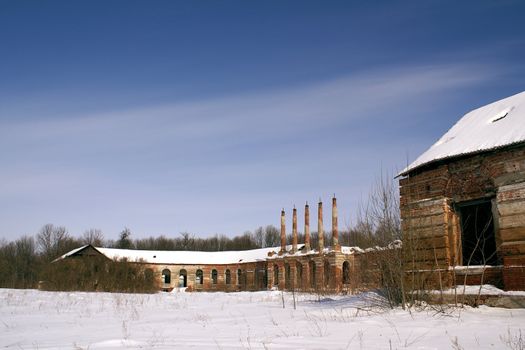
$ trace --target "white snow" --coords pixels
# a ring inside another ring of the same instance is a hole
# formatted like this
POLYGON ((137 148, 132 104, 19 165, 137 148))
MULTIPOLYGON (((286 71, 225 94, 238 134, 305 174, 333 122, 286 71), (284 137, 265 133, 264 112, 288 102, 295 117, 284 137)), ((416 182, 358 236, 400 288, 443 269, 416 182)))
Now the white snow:
MULTIPOLYGON (((115 259, 119 260, 124 258, 130 261, 141 261, 149 263, 174 264, 233 264, 243 262, 249 262, 264 261, 268 256, 268 252, 278 252, 280 248, 278 247, 265 248, 241 251, 223 251, 215 252, 193 251, 162 251, 146 250, 124 249, 109 248, 93 247, 102 254, 111 259, 115 259)), ((76 253, 88 246, 84 246, 73 250, 63 255, 55 260, 63 259, 76 253)))
POLYGON ((432 309, 404 311, 400 309, 393 310, 381 308, 382 299, 373 293, 356 296, 321 296, 319 302, 316 295, 298 295, 297 310, 293 309, 292 294, 273 291, 249 293, 160 293, 151 295, 108 293, 60 292, 0 289, 0 347, 18 349, 113 349, 117 348, 138 349, 451 349, 506 349, 505 343, 523 333, 525 322, 525 310, 482 307, 446 309, 444 314, 432 309), (281 305, 283 295, 286 308, 281 305))
POLYGON ((447 289, 442 291, 436 290, 431 291, 432 294, 441 294, 439 293, 448 294, 452 294, 463 295, 461 294, 470 295, 479 295, 477 294, 496 296, 525 296, 525 291, 505 291, 498 288, 492 285, 484 284, 486 285, 460 285, 455 288, 447 289))
POLYGON ((105 248, 95 248, 109 258, 114 259, 126 258, 132 261, 142 260, 149 263, 180 264, 231 264, 243 262, 247 262, 264 261, 267 257, 269 252, 274 251, 278 251, 279 248, 272 247, 270 248, 265 248, 241 251, 224 251, 214 252, 192 251, 162 251, 136 250, 105 248))
MULTIPOLYGON (((273 247, 256 249, 239 251, 222 251, 214 252, 192 251, 164 251, 146 250, 124 249, 93 247, 99 252, 110 259, 114 259, 119 260, 124 258, 130 261, 142 261, 147 263, 170 264, 232 264, 263 261, 267 259, 276 259, 282 257, 276 254, 280 251, 280 247, 273 247), (276 253, 271 257, 267 256, 271 252, 276 253)), ((298 250, 295 254, 291 254, 292 245, 287 245, 285 256, 296 256, 312 254, 317 254, 316 250, 305 252, 298 250)), ((351 254, 364 252, 361 248, 344 246, 340 248, 344 254, 351 254)), ((75 249, 59 257, 55 261, 71 256, 89 246, 88 245, 75 249)), ((393 241, 387 248, 396 248, 400 247, 401 241, 393 241)), ((382 250, 386 248, 377 247, 370 250, 382 250)), ((325 248, 325 253, 329 253, 332 248, 325 248)), ((302 248, 305 244, 299 244, 298 249, 302 248)))
POLYGON ((463 116, 453 127, 425 152, 398 175, 404 176, 409 172, 428 163, 461 155, 494 149, 516 143, 525 142, 525 91, 490 104, 472 111, 463 116))

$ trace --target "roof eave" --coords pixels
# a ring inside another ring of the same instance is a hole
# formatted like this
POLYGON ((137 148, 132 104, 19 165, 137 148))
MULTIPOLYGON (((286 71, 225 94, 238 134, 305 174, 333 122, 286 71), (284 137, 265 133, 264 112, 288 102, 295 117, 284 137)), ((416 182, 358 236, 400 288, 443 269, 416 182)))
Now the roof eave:
POLYGON ((395 178, 404 177, 424 167, 432 165, 438 163, 451 161, 455 159, 464 157, 477 155, 494 151, 504 150, 508 147, 510 149, 516 147, 525 146, 525 141, 519 141, 511 143, 500 146, 484 149, 468 152, 453 155, 436 159, 423 163, 417 165, 413 167, 408 167, 397 175, 396 174, 395 178))

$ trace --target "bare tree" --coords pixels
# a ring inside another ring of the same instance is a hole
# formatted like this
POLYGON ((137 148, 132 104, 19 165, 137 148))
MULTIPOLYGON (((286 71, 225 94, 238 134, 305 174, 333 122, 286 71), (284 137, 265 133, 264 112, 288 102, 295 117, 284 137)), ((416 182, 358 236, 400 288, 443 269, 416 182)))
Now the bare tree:
POLYGON ((86 230, 83 234, 81 239, 84 244, 89 245, 97 246, 99 247, 103 245, 103 240, 104 240, 102 231, 99 229, 95 229, 91 228, 93 229, 86 230))
POLYGON ((64 253, 66 249, 72 245, 71 242, 72 241, 65 227, 61 226, 56 227, 51 224, 45 224, 37 235, 37 244, 40 251, 44 258, 48 260, 54 259, 64 253))
POLYGON ((195 240, 194 235, 187 232, 180 233, 181 237, 182 235, 181 241, 180 239, 181 250, 194 250, 195 244, 195 240))
POLYGON ((259 226, 253 233, 253 239, 258 248, 263 248, 265 245, 265 235, 264 230, 262 226, 259 226))
POLYGON ((132 249, 133 247, 133 243, 130 237, 131 235, 131 231, 126 226, 123 231, 119 234, 119 238, 117 242, 116 243, 116 247, 122 249, 132 249))
POLYGON ((265 227, 264 239, 265 247, 274 247, 279 245, 280 243, 280 233, 278 229, 274 226, 273 225, 269 225, 265 227))

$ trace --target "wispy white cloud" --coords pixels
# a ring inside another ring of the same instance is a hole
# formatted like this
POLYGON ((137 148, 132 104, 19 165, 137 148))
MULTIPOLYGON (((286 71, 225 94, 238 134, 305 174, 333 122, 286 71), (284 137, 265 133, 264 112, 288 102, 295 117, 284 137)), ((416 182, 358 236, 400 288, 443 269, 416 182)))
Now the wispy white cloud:
POLYGON ((248 219, 263 224, 272 219, 273 209, 301 194, 301 201, 322 193, 338 192, 343 198, 341 208, 350 207, 361 194, 356 189, 366 187, 383 158, 389 165, 397 159, 404 160, 402 140, 374 138, 374 133, 427 109, 444 95, 487 82, 502 70, 499 66, 456 64, 393 68, 366 72, 304 86, 297 86, 193 102, 144 107, 86 115, 80 111, 69 118, 0 122, 0 159, 4 170, 0 176, 0 211, 9 216, 9 202, 23 201, 32 211, 47 203, 44 213, 50 218, 60 211, 62 217, 77 217, 79 227, 85 228, 100 222, 120 222, 120 226, 134 224, 146 228, 148 221, 152 230, 160 230, 176 222, 179 228, 210 233, 212 224, 222 228, 222 232, 237 232, 251 228, 248 219), (195 207, 197 203, 203 211, 213 212, 214 223, 202 222, 195 207), (90 224, 78 212, 90 212, 90 224), (232 220, 239 210, 243 210, 243 219, 232 220))
POLYGON ((277 135, 294 131, 302 131, 353 119, 360 119, 390 111, 391 106, 412 101, 416 98, 428 96, 435 92, 469 86, 491 78, 496 73, 493 66, 460 64, 418 66, 414 68, 400 68, 370 71, 333 80, 321 82, 304 87, 299 86, 260 92, 172 105, 168 104, 86 115, 80 111, 66 119, 48 120, 33 120, 25 122, 2 124, 1 136, 11 141, 21 140, 59 142, 63 138, 96 147, 90 140, 101 141, 117 147, 119 141, 130 142, 126 146, 137 145, 180 137, 181 141, 238 135, 247 130, 263 134, 277 135))

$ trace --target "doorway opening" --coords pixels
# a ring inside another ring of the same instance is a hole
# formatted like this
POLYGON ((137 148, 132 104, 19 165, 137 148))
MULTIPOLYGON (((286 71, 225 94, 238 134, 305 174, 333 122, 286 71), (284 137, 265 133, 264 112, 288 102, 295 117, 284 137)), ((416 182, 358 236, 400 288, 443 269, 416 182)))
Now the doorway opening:
POLYGON ((492 205, 490 199, 484 199, 475 201, 457 204, 459 210, 461 230, 462 266, 483 265, 497 265, 497 254, 495 234, 494 221, 492 210, 492 205))

